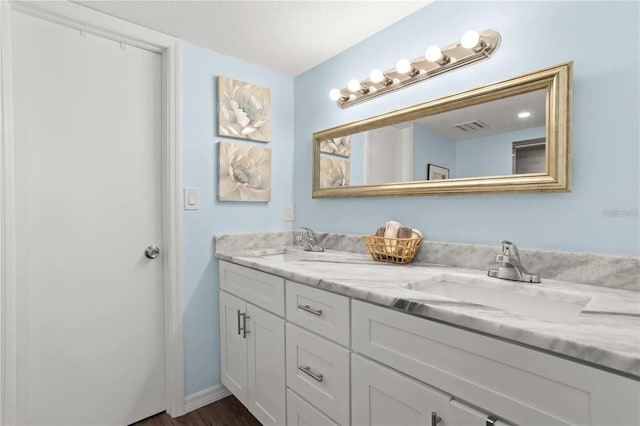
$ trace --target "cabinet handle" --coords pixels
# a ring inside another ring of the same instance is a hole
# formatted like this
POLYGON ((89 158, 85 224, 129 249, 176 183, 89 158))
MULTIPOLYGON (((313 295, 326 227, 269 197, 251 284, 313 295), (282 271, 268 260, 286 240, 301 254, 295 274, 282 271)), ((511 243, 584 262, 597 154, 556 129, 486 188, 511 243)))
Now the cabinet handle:
POLYGON ((240 335, 242 330, 241 327, 241 315, 243 315, 240 310, 237 310, 237 325, 238 335, 240 335))
POLYGON ((298 369, 311 377, 315 380, 319 382, 323 382, 323 374, 317 374, 313 372, 309 366, 299 366, 298 369))
POLYGON ((247 330, 247 325, 246 320, 251 317, 245 314, 247 313, 243 313, 243 338, 245 338, 245 340, 248 333, 249 335, 250 331, 247 330))
POLYGON ((491 415, 486 418, 486 426, 491 426, 495 425, 495 423, 498 419, 498 418, 492 415, 491 415))
POLYGON ((298 305, 297 307, 300 309, 310 313, 317 316, 321 316, 323 312, 321 309, 317 309, 317 310, 312 308, 308 305, 298 305))
POLYGON ((436 426, 442 419, 441 416, 440 418, 434 410, 431 414, 431 424, 432 426, 436 426))

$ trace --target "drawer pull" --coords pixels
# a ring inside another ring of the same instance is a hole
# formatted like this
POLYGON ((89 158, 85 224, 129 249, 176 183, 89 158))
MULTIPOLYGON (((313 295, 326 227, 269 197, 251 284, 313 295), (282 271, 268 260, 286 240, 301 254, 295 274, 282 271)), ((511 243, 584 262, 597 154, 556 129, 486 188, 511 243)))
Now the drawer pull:
POLYGON ((321 316, 323 312, 321 309, 317 309, 317 310, 312 308, 308 305, 298 305, 297 307, 300 309, 310 313, 317 316, 321 316))
POLYGON ((441 417, 437 415, 437 412, 433 411, 431 414, 431 426, 436 426, 442 419, 441 417))
POLYGON ((315 380, 319 382, 323 382, 323 374, 317 374, 313 372, 309 366, 299 366, 298 369, 311 377, 315 380))

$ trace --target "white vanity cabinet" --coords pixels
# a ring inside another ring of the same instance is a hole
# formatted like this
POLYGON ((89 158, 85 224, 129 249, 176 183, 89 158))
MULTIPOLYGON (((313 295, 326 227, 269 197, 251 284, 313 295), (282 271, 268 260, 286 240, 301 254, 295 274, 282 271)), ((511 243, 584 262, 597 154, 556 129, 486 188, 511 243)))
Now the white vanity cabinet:
POLYGON ((285 323, 284 319, 248 301, 259 303, 266 300, 267 308, 284 310, 284 279, 224 262, 220 262, 220 329, 221 351, 221 381, 250 411, 263 425, 280 426, 286 424, 285 361, 285 323), (242 294, 247 300, 242 299, 234 292, 242 294), (278 293, 282 295, 281 301, 276 300, 278 293), (263 291, 268 287, 273 291, 263 291), (258 290, 252 292, 251 287, 258 290))
MULTIPOLYGON (((498 419, 504 424, 534 425, 627 426, 640 424, 640 384, 636 381, 494 338, 367 303, 354 300, 352 304, 352 350, 383 364, 452 396, 458 403, 465 402, 498 419)), ((443 424, 452 424, 443 413, 443 424)), ((455 412, 459 417, 465 413, 455 412)))
POLYGON ((538 350, 443 323, 360 301, 227 262, 220 261, 220 307, 222 383, 265 425, 387 426, 394 425, 480 426, 490 424, 497 426, 550 426, 559 425, 623 426, 640 425, 640 382, 538 350))

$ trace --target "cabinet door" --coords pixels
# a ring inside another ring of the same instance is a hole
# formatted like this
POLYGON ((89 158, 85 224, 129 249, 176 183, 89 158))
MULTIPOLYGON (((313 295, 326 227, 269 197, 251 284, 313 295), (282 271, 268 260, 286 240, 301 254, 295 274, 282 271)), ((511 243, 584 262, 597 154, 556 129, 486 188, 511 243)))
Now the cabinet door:
POLYGON ((247 304, 242 300, 221 290, 220 295, 220 331, 221 353, 221 381, 243 404, 247 405, 247 387, 248 383, 247 374, 247 341, 240 328, 243 324, 243 319, 242 315, 246 312, 247 304))
POLYGON ((248 383, 248 401, 246 405, 250 412, 264 425, 286 425, 285 360, 285 323, 283 319, 247 303, 248 383))
POLYGON ((354 354, 352 358, 352 425, 357 426, 386 426, 390 425, 399 426, 405 426, 432 425, 432 412, 442 419, 437 422, 438 426, 458 426, 448 420, 448 415, 450 396, 381 365, 354 354))

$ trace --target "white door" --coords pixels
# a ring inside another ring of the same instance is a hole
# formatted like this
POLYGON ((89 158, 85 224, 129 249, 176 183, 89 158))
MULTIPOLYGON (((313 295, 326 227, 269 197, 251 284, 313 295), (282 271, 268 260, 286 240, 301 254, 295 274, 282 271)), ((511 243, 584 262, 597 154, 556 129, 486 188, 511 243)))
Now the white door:
POLYGON ((352 358, 352 422, 354 426, 405 426, 432 425, 436 423, 440 426, 461 426, 448 421, 449 396, 379 364, 354 354, 352 358), (436 419, 431 418, 435 415, 436 419))
POLYGON ((247 314, 248 368, 248 401, 247 406, 251 413, 265 426, 277 426, 286 424, 285 365, 285 323, 282 318, 247 303, 247 314))
POLYGON ((146 246, 161 246, 161 56, 157 54, 17 13, 12 23, 13 72, 15 97, 17 277, 18 423, 38 425, 119 425, 131 423, 165 409, 162 255, 153 261, 144 256, 146 246))
POLYGON ((247 369, 247 335, 244 331, 246 320, 246 302, 224 291, 220 291, 219 303, 220 315, 221 375, 221 381, 236 398, 246 406, 248 394, 247 388, 248 384, 247 369))
POLYGON ((413 181, 413 127, 402 128, 390 126, 365 132, 365 183, 370 184, 400 182, 413 181))

